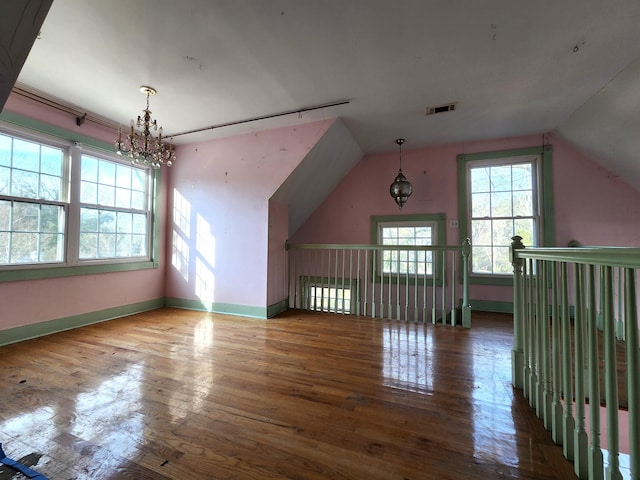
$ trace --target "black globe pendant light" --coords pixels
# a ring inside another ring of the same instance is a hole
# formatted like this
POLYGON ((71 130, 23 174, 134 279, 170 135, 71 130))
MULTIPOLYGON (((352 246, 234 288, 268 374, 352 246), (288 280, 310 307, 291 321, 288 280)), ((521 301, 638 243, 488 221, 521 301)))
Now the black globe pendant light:
POLYGON ((401 209, 412 193, 412 184, 407 180, 402 171, 402 146, 405 140, 400 138, 395 141, 399 146, 399 171, 394 181, 390 186, 390 194, 401 209))

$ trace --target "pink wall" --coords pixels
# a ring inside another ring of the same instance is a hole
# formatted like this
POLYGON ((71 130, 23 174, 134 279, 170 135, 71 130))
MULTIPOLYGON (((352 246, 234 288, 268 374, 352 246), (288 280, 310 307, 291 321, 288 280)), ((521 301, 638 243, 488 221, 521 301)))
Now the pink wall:
MULTIPOLYGON (((514 138, 441 146, 410 151, 410 140, 403 151, 403 171, 413 185, 413 194, 401 212, 387 192, 398 170, 398 153, 365 156, 351 171, 298 231, 291 237, 291 242, 310 243, 370 243, 370 216, 377 215, 445 213, 447 220, 446 240, 450 244, 460 243, 458 229, 449 227, 447 221, 458 218, 457 167, 456 155, 536 146, 541 144, 542 137, 538 135, 514 138)), ((566 246, 569 241, 575 239, 585 244, 638 246, 640 238, 640 210, 632 208, 620 208, 625 205, 636 205, 640 200, 640 193, 593 162, 557 136, 545 134, 545 143, 553 145, 553 175, 555 214, 556 246, 566 246)), ((471 285, 469 298, 511 302, 512 288, 478 285, 471 285)))
MULTIPOLYGON (((162 255, 160 268, 137 271, 87 275, 27 281, 0 283, 0 304, 2 308, 0 319, 0 330, 83 314, 160 298, 164 296, 163 280, 165 267, 164 252, 164 234, 160 238, 162 255)), ((75 117, 40 105, 33 101, 12 95, 5 105, 5 110, 27 116, 87 136, 112 143, 115 132, 86 122, 80 127, 76 126, 75 117)), ((165 231, 164 211, 166 210, 166 197, 162 197, 160 213, 162 232, 165 231)), ((167 180, 165 174, 163 181, 167 180)))
MULTIPOLYGON (((174 212, 169 227, 170 254, 166 282, 166 296, 180 299, 255 307, 267 307, 268 235, 287 237, 285 233, 269 232, 269 199, 277 189, 328 129, 333 119, 291 127, 287 127, 178 147, 176 164, 172 167, 170 179, 170 205, 174 212), (180 228, 178 217, 184 218, 188 228, 180 228)), ((277 224, 287 231, 278 214, 277 224)), ((270 300, 280 301, 274 293, 270 300)))

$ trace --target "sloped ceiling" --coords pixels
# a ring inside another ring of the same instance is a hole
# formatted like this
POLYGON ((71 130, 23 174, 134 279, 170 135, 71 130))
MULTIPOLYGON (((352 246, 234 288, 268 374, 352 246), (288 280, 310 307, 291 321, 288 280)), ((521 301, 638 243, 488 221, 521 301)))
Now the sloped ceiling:
POLYGON ((362 157, 362 151, 342 121, 337 119, 306 156, 294 171, 273 195, 273 199, 289 205, 289 234, 292 235, 306 220, 349 171, 362 157))
MULTIPOLYGON (((640 3, 636 0, 495 0, 487 3, 474 0, 268 0, 225 1, 221 0, 121 0, 115 1, 55 0, 43 25, 41 38, 37 40, 18 78, 19 85, 76 106, 79 112, 92 112, 124 126, 144 108, 144 97, 138 92, 139 85, 150 85, 159 91, 150 103, 153 114, 175 142, 183 144, 274 127, 338 117, 363 154, 396 151, 395 138, 406 138, 409 148, 555 131, 638 188, 640 184, 639 137, 640 95, 639 61, 640 3), (339 101, 349 100, 343 105, 179 136, 186 131, 339 101), (458 101, 456 112, 425 116, 426 107, 458 101)), ((340 157, 344 135, 333 135, 313 162, 340 157)), ((0 24, 8 22, 4 14, 11 2, 2 2, 0 24)), ((326 194, 334 181, 326 178, 326 194)))

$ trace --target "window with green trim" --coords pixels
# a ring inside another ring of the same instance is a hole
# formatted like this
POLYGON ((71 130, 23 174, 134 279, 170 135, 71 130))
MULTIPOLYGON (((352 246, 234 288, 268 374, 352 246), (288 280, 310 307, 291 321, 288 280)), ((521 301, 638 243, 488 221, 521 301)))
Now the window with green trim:
POLYGON ((470 237, 472 248, 470 266, 471 274, 480 277, 511 277, 513 270, 509 257, 509 249, 513 235, 520 235, 527 246, 537 246, 549 244, 553 234, 553 228, 546 214, 552 204, 552 197, 550 171, 551 147, 537 148, 464 155, 459 155, 460 220, 461 238, 470 237))
MULTIPOLYGON (((441 213, 435 214, 421 214, 378 216, 371 216, 371 243, 381 245, 436 246, 445 244, 445 215, 441 213)), ((376 277, 380 274, 395 274, 424 277, 434 276, 434 253, 429 251, 416 250, 383 250, 374 263, 382 266, 382 272, 376 268, 376 277)))
POLYGON ((94 263, 117 263, 150 260, 151 230, 151 172, 119 161, 117 156, 79 146, 68 141, 12 130, 0 132, 0 270, 87 265, 94 263))
MULTIPOLYGON (((380 245, 434 246, 433 240, 437 237, 437 224, 433 221, 423 221, 421 222, 380 222, 378 226, 379 230, 378 237, 380 245)), ((431 251, 382 250, 382 273, 391 273, 429 275, 433 275, 433 256, 431 251)))

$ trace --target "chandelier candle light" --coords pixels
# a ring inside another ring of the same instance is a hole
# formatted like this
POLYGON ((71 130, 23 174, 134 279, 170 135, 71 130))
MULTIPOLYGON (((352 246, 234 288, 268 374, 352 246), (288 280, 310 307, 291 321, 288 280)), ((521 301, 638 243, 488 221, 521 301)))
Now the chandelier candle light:
POLYGON ((134 127, 134 120, 131 120, 130 127, 130 133, 123 138, 121 127, 118 133, 118 138, 115 143, 116 151, 118 155, 125 155, 132 159, 133 164, 159 169, 164 163, 170 168, 176 158, 173 146, 174 145, 163 143, 162 134, 163 130, 160 126, 157 139, 151 132, 151 128, 158 130, 157 121, 151 118, 151 112, 149 109, 149 99, 151 95, 155 95, 157 92, 154 88, 147 86, 141 86, 140 90, 147 98, 146 109, 143 110, 144 116, 138 116, 135 126, 142 129, 142 132, 136 131, 134 127))
POLYGON ((390 186, 390 194, 401 209, 412 193, 412 185, 403 174, 402 169, 402 146, 405 140, 400 138, 395 141, 399 146, 399 171, 394 181, 390 186))

